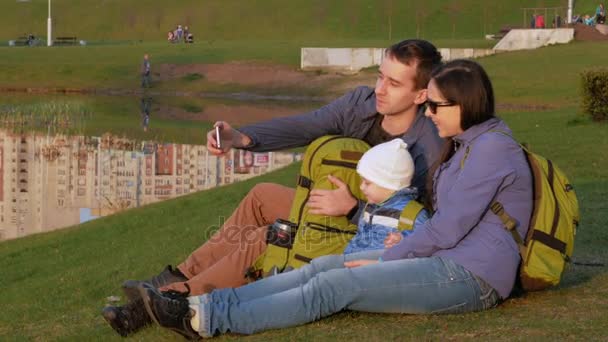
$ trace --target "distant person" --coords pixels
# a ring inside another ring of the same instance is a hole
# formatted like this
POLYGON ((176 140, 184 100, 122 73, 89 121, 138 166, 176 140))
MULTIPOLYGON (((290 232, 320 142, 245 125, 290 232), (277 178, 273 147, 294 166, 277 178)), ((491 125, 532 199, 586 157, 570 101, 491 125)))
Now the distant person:
POLYGON ((183 38, 183 33, 184 33, 183 29, 181 25, 178 25, 176 31, 176 40, 177 42, 181 42, 183 38))
POLYGON ((29 46, 33 46, 36 45, 36 38, 33 34, 29 34, 27 38, 26 44, 29 46))
POLYGON ((560 28, 561 26, 561 16, 557 15, 553 18, 552 23, 552 27, 555 28, 560 28))
POLYGON ((540 29, 541 29, 545 28, 545 24, 544 17, 543 15, 537 15, 536 17, 535 28, 540 29))
POLYGON ((603 3, 600 3, 596 9, 596 11, 595 20, 596 24, 605 24, 606 14, 605 8, 603 3))
POLYGON ((583 24, 583 17, 579 14, 578 14, 574 16, 573 15, 572 22, 575 24, 580 23, 578 24, 583 24))
POLYGON ((188 33, 185 38, 185 42, 190 44, 194 43, 194 38, 192 33, 188 33))
POLYGON ((175 41, 175 36, 173 32, 174 31, 168 31, 167 36, 167 41, 171 43, 174 43, 175 41))
POLYGON ((530 27, 532 29, 534 29, 536 26, 536 16, 538 15, 534 14, 531 16, 530 27))
POLYGON ((593 26, 594 24, 594 18, 587 14, 587 15, 584 16, 584 24, 588 26, 593 26))
POLYGON ((187 39, 189 34, 190 34, 189 28, 188 26, 184 26, 183 35, 184 43, 188 43, 187 39))
POLYGON ((149 88, 150 86, 150 79, 151 65, 148 54, 145 54, 143 59, 142 68, 141 72, 142 76, 141 84, 142 88, 149 88))

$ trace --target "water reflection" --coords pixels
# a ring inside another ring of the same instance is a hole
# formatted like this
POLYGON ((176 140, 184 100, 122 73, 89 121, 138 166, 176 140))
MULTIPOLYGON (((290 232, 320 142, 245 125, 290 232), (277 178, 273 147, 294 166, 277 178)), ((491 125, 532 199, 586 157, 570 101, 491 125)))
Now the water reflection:
POLYGON ((236 127, 282 116, 306 112, 322 105, 314 102, 244 101, 182 97, 161 97, 148 95, 126 96, 110 96, 43 94, 12 94, 0 93, 0 124, 2 128, 21 130, 36 130, 47 134, 48 130, 74 135, 99 136, 107 132, 120 136, 141 140, 169 141, 190 144, 200 144, 204 142, 206 132, 211 129, 214 122, 220 120, 229 122, 236 127))
POLYGON ((140 109, 142 120, 142 127, 144 132, 147 132, 148 130, 149 125, 150 121, 150 114, 152 102, 152 98, 150 97, 142 97, 140 101, 140 109))
MULTIPOLYGON (((138 142, 108 134, 98 137, 60 135, 52 136, 39 133, 15 133, 1 128, 0 133, 0 234, 0 240, 10 239, 69 226, 129 208, 137 207, 201 190, 246 179, 287 165, 301 158, 301 154, 288 152, 257 153, 234 151, 229 158, 218 158, 210 155, 204 146, 172 143, 138 142)), ((149 124, 149 112, 145 127, 149 124)))

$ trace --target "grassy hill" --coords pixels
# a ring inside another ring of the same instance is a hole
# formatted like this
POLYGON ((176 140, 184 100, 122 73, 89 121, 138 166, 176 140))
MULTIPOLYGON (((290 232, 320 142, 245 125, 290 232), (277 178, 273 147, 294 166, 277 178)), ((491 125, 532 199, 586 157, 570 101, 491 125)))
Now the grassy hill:
MULTIPOLYGON (((452 38, 483 38, 484 34, 497 32, 503 25, 522 25, 524 19, 521 7, 554 7, 558 6, 567 7, 567 0, 492 0, 488 1, 470 0, 431 0, 427 1, 411 0, 293 0, 289 1, 277 0, 252 1, 232 0, 183 0, 177 1, 143 0, 63 0, 51 2, 55 36, 74 36, 91 41, 110 40, 164 40, 167 32, 178 24, 189 25, 198 40, 292 40, 310 44, 318 42, 345 39, 375 40, 380 39, 394 40, 403 37, 419 36, 429 39, 452 38)), ((4 0, 0 6, 0 20, 3 24, 3 29, 0 33, 0 39, 13 39, 29 32, 46 37, 47 0, 32 0, 26 1, 4 0)), ((598 2, 593 0, 578 0, 575 13, 592 13, 598 2)))
MULTIPOLYGON (((53 0, 54 36, 76 36, 89 42, 88 47, 20 48, 0 46, 0 88, 124 89, 135 90, 139 88, 139 72, 142 55, 148 52, 152 57, 153 78, 160 79, 159 66, 163 64, 180 65, 187 64, 224 63, 228 61, 264 61, 298 67, 300 59, 300 46, 383 47, 405 38, 416 37, 428 39, 439 47, 492 47, 496 42, 484 40, 484 35, 497 32, 501 27, 528 25, 521 7, 548 7, 561 6, 565 14, 567 0, 496 0, 490 1, 468 0, 350 0, 300 0, 284 1, 276 0, 254 1, 230 0, 182 0, 173 2, 154 0, 53 0), (170 45, 165 42, 166 32, 178 24, 189 25, 196 37, 193 45, 170 45)), ((9 40, 31 33, 46 38, 47 0, 5 0, 0 2, 1 40, 9 40)), ((203 78, 198 79, 177 79, 154 83, 155 90, 167 93, 175 91, 229 92, 240 91, 273 93, 276 89, 252 89, 238 86, 212 84, 203 78)), ((593 13, 597 1, 579 0, 574 13, 593 13)), ((284 92, 296 92, 300 95, 321 95, 323 89, 280 89, 284 92)))
MULTIPOLYGON (((256 182, 271 181, 289 185, 293 183, 298 169, 295 165, 284 170, 248 181, 133 210, 68 229, 0 243, 0 340, 121 340, 105 323, 99 313, 109 295, 120 295, 119 285, 124 279, 146 277, 159 271, 167 263, 177 264, 211 235, 219 223, 219 216, 228 216, 240 199, 256 182)), ((608 241, 606 201, 608 194, 608 181, 605 171, 608 167, 608 125, 592 123, 577 114, 578 71, 583 68, 602 64, 601 54, 608 44, 592 45, 587 43, 552 47, 534 51, 500 55, 481 60, 495 83, 499 100, 525 105, 499 113, 512 128, 517 138, 558 164, 573 181, 581 206, 582 221, 577 235, 574 260, 608 263, 608 241), (545 104, 545 110, 535 110, 533 104, 545 104)), ((251 340, 398 340, 409 339, 442 340, 450 339, 517 340, 605 340, 608 336, 608 287, 608 271, 606 267, 590 267, 574 265, 566 274, 562 285, 558 288, 511 299, 496 309, 480 313, 445 316, 419 316, 368 314, 345 312, 314 323, 295 328, 267 332, 253 336, 251 340)), ((182 340, 178 335, 153 327, 133 337, 137 340, 182 340)), ((235 336, 224 336, 225 341, 235 336)))

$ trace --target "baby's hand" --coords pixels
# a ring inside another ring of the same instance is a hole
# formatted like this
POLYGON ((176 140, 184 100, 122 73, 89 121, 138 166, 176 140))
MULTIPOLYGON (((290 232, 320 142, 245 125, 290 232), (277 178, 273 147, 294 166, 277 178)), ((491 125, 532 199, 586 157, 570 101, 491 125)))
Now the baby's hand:
POLYGON ((393 247, 395 245, 401 241, 403 237, 401 233, 397 232, 390 232, 384 241, 384 245, 386 249, 393 247))

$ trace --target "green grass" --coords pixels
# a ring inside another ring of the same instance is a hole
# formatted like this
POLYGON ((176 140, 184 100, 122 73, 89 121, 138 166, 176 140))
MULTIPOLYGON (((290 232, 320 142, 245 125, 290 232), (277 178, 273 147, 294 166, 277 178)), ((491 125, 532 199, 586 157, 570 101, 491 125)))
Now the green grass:
MULTIPOLYGON (((279 0, 252 1, 228 0, 182 0, 176 3, 157 0, 66 0, 53 2, 54 36, 76 36, 80 39, 95 41, 164 40, 168 30, 174 29, 177 24, 189 25, 197 40, 279 40, 289 38, 300 40, 317 41, 320 36, 334 39, 385 39, 392 40, 419 35, 426 38, 473 39, 483 38, 485 33, 494 33, 505 25, 520 25, 524 23, 522 7, 564 7, 562 18, 568 2, 561 0, 516 0, 502 1, 456 0, 447 1, 439 0, 420 1, 416 0, 335 0, 331 1, 313 0, 293 0, 288 2, 279 0)), ((25 3, 7 0, 0 5, 0 20, 4 23, 0 38, 13 39, 31 32, 46 37, 47 0, 31 0, 25 3)), ((575 13, 593 13, 598 2, 594 0, 577 0, 575 13)))
MULTIPOLYGON (((385 47, 395 42, 386 40, 331 40, 306 43, 302 41, 285 39, 283 40, 254 40, 204 41, 191 45, 168 45, 163 42, 156 42, 98 45, 84 47, 20 48, 0 47, 0 70, 3 76, 0 80, 0 88, 29 88, 118 89, 138 90, 140 86, 140 71, 143 53, 147 53, 151 55, 153 91, 164 91, 168 92, 177 90, 207 92, 215 93, 220 92, 250 91, 263 92, 263 90, 244 86, 224 85, 209 82, 203 75, 193 73, 176 80, 159 81, 160 64, 191 64, 224 63, 230 61, 261 61, 287 65, 298 68, 300 61, 300 48, 304 46, 357 47, 385 47)), ((491 47, 492 42, 481 40, 470 40, 464 39, 455 41, 441 40, 435 42, 438 46, 447 47, 457 46, 464 47, 491 47)), ((276 87, 264 93, 278 92, 276 87)), ((290 92, 301 94, 301 86, 299 92, 291 88, 290 92)), ((319 95, 321 91, 313 91, 310 95, 319 95)))
MULTIPOLYGON (((292 185, 298 164, 283 170, 252 180, 129 211, 63 230, 0 243, 0 288, 4 289, 0 301, 0 339, 86 340, 120 340, 98 314, 109 295, 120 295, 119 284, 128 278, 144 278, 158 271, 167 263, 177 264, 211 235, 219 223, 219 216, 228 216, 240 199, 256 182, 269 181, 292 185)), ((558 288, 509 300, 497 309, 480 313, 446 316, 416 316, 369 314, 346 312, 300 327, 267 332, 253 336, 253 340, 308 339, 373 340, 384 339, 544 339, 603 339, 607 337, 608 291, 604 285, 608 279, 607 267, 597 268, 576 266, 567 272, 562 285, 558 288)), ((571 107, 552 111, 504 114, 504 118, 515 131, 518 139, 528 142, 533 149, 552 159, 568 174, 577 190, 582 210, 582 221, 577 237, 574 260, 608 262, 608 232, 603 228, 608 218, 605 198, 608 194, 608 182, 603 171, 608 167, 608 158, 604 152, 608 146, 608 127, 586 121, 570 124, 576 116, 571 107)), ((153 326, 134 336, 138 340, 179 340, 178 336, 153 326)))
POLYGON ((605 65, 605 57, 608 53, 608 42, 574 42, 566 45, 557 45, 541 48, 536 50, 511 52, 479 59, 479 61, 488 71, 492 80, 497 93, 498 102, 558 106, 578 104, 580 96, 580 72, 585 69, 599 67, 605 65), (591 50, 595 53, 586 53, 591 50))
MULTIPOLYGON (((107 88, 136 89, 139 85, 138 73, 143 53, 152 55, 153 73, 159 64, 218 63, 235 60, 262 60, 295 66, 299 65, 299 51, 302 46, 355 47, 383 47, 405 38, 418 37, 431 40, 439 47, 470 47, 489 48, 496 42, 483 40, 485 34, 494 33, 504 26, 524 25, 522 7, 539 7, 566 6, 565 0, 520 0, 498 1, 460 0, 401 1, 393 0, 343 0, 325 1, 295 0, 291 1, 269 0, 264 1, 218 0, 184 0, 174 3, 157 0, 67 0, 53 2, 54 36, 77 36, 90 42, 88 46, 37 48, 0 47, 0 87, 16 87, 107 88), (196 43, 192 45, 169 45, 164 41, 167 31, 179 23, 190 26, 196 37, 196 43)), ((47 0, 32 0, 25 2, 7 0, 0 3, 0 21, 4 24, 0 38, 8 40, 31 32, 42 37, 46 37, 47 0)), ((227 91, 221 87, 191 76, 179 83, 156 84, 159 90, 193 89, 199 91, 227 91)), ((576 13, 591 13, 595 9, 596 1, 580 0, 576 2, 576 13)))
MULTIPOLYGON (((205 240, 218 225, 219 216, 228 216, 246 192, 257 182, 268 181, 291 185, 297 172, 297 164, 284 170, 248 181, 132 210, 63 230, 0 243, 0 289, 0 340, 120 340, 98 314, 108 296, 120 294, 119 285, 125 279, 146 277, 157 272, 167 263, 177 264, 205 240)), ((519 140, 528 143, 533 150, 551 159, 564 170, 574 185, 580 202, 582 219, 576 240, 574 260, 608 263, 608 232, 605 228, 607 217, 608 178, 605 171, 608 167, 608 125, 593 123, 578 113, 578 70, 601 63, 607 44, 577 44, 496 56, 482 60, 495 84, 499 102, 552 105, 551 109, 543 111, 509 111, 502 114, 519 140)), ((607 267, 575 266, 568 270, 559 288, 510 299, 496 309, 480 313, 445 316, 419 316, 370 314, 346 312, 300 327, 266 332, 252 336, 251 340, 401 340, 405 339, 444 340, 605 340, 608 336, 608 312, 607 267)), ((137 340, 181 340, 179 336, 152 326, 133 338, 137 340)), ((222 339, 234 339, 233 334, 222 339)))

